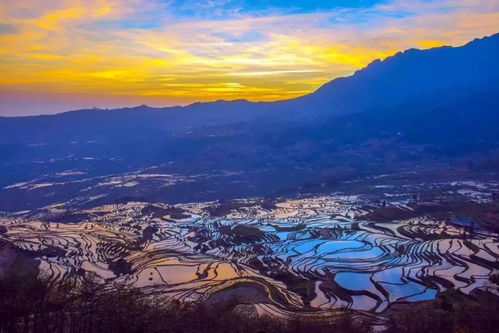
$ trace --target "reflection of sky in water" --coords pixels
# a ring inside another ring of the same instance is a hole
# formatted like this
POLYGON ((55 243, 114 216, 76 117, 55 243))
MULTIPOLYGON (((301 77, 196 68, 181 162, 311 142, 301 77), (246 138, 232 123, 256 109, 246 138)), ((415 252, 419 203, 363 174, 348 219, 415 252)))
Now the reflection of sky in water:
MULTIPOLYGON (((354 309, 382 311, 393 301, 416 301, 433 299, 438 291, 425 286, 426 277, 431 280, 435 275, 445 279, 464 292, 487 286, 490 270, 483 260, 494 262, 499 251, 496 240, 488 236, 466 240, 452 238, 463 229, 447 225, 444 234, 440 225, 429 220, 391 223, 374 223, 358 222, 354 231, 352 222, 334 221, 329 218, 294 218, 288 222, 284 220, 268 222, 256 219, 218 219, 198 216, 182 223, 162 221, 161 230, 143 250, 155 253, 159 257, 137 256, 133 261, 138 271, 126 278, 140 286, 154 286, 167 283, 169 288, 195 288, 233 279, 242 275, 273 279, 266 273, 272 270, 315 281, 316 296, 311 305, 324 308, 348 306, 354 309), (246 225, 262 230, 262 238, 240 241, 241 233, 237 239, 226 229, 221 230, 221 226, 246 225), (335 290, 328 289, 326 281, 330 272, 334 281, 350 295, 352 303, 334 296, 335 290), (254 269, 248 258, 259 260, 264 270, 254 269), (197 249, 201 244, 208 251, 202 252, 197 249), (472 255, 482 259, 478 262, 472 255)), ((67 240, 68 246, 76 248, 82 268, 93 271, 102 276, 113 275, 105 264, 99 263, 97 254, 100 238, 92 236, 87 229, 80 230, 78 225, 62 225, 56 229, 45 230, 40 223, 32 222, 23 237, 36 249, 39 242, 55 245, 54 238, 67 240), (32 230, 40 230, 35 237, 32 230)), ((106 224, 106 228, 93 225, 93 233, 116 237, 117 242, 122 242, 127 230, 118 225, 106 224)), ((286 288, 285 281, 275 280, 270 283, 286 288)), ((54 265, 55 258, 44 258, 44 263, 54 265)), ((132 233, 128 242, 135 242, 136 233, 132 233)))
POLYGON ((433 289, 427 289, 426 292, 422 293, 423 294, 418 294, 408 297, 403 300, 407 301, 417 301, 430 300, 435 298, 437 293, 437 290, 433 289))
POLYGON ((172 284, 180 283, 196 279, 197 277, 196 273, 198 269, 198 266, 176 265, 171 265, 169 266, 160 266, 156 268, 159 272, 165 282, 172 284))
MULTIPOLYGON (((419 301, 432 299, 436 297, 437 290, 428 288, 420 284, 410 281, 401 284, 401 278, 400 273, 396 270, 387 271, 382 277, 386 280, 399 281, 399 284, 392 284, 384 282, 378 283, 388 294, 388 301, 393 302, 400 300, 419 301), (392 275, 390 278, 388 275, 392 275)), ((381 299, 385 299, 382 292, 373 282, 379 282, 375 277, 380 277, 380 275, 372 275, 368 273, 341 272, 335 275, 335 281, 342 287, 348 290, 355 291, 368 291, 379 296, 381 299)), ((352 308, 357 309, 373 309, 375 305, 374 299, 368 296, 352 296, 353 302, 352 308)), ((381 310, 389 304, 383 302, 377 310, 381 310)))
POLYGON ((328 257, 333 259, 335 258, 342 261, 349 260, 367 260, 374 259, 380 257, 384 255, 384 253, 380 248, 376 247, 372 247, 371 249, 362 250, 337 253, 332 253, 327 256, 328 257))
MULTIPOLYGON (((334 279, 339 285, 347 290, 358 292, 369 291, 373 297, 366 295, 351 295, 352 301, 351 308, 358 309, 382 311, 393 301, 421 301, 435 298, 437 290, 427 287, 423 281, 419 282, 423 267, 429 265, 424 274, 442 276, 459 288, 469 286, 455 278, 454 273, 466 278, 484 276, 490 273, 489 269, 468 261, 466 267, 451 265, 437 253, 458 254, 462 259, 473 254, 472 250, 457 239, 436 239, 424 241, 416 237, 411 239, 399 234, 398 229, 404 223, 380 224, 380 227, 390 229, 390 233, 361 222, 361 230, 352 230, 351 222, 333 221, 329 219, 316 219, 310 223, 305 223, 305 227, 301 229, 277 231, 274 227, 253 225, 267 232, 279 236, 277 240, 265 244, 272 252, 271 257, 279 258, 287 263, 288 268, 298 274, 310 273, 324 275, 327 271, 336 273, 334 279), (401 254, 397 250, 403 245, 405 253, 401 254), (376 307, 376 296, 382 302, 376 307), (436 255, 429 258, 430 252, 436 255), (413 280, 406 279, 409 275, 413 280)), ((442 230, 430 221, 426 221, 422 225, 408 226, 418 232, 423 232, 429 235, 438 235, 442 230)), ((321 291, 314 302, 317 306, 324 305, 325 297, 321 291)), ((285 226, 289 228, 298 226, 287 222, 285 226)), ((481 257, 486 259, 487 253, 482 249, 481 257)), ((477 244, 481 249, 482 244, 477 244)))
POLYGON ((322 244, 318 247, 317 252, 320 254, 331 252, 336 252, 345 250, 349 249, 353 249, 360 248, 364 246, 364 243, 357 241, 348 241, 339 240, 335 241, 329 241, 322 244))
POLYGON ((284 232, 277 232, 276 234, 279 238, 280 240, 284 241, 288 239, 288 235, 292 233, 293 232, 286 231, 282 231, 284 232))
POLYGON ((389 292, 389 301, 391 302, 395 301, 399 299, 417 295, 422 298, 431 296, 431 295, 435 296, 436 290, 434 289, 427 289, 424 286, 411 281, 404 284, 395 284, 381 283, 382 287, 389 292))
POLYGON ((297 253, 301 254, 309 252, 315 249, 315 247, 325 242, 326 241, 322 240, 318 239, 320 240, 310 240, 302 242, 299 242, 302 244, 293 247, 293 250, 297 253))
MULTIPOLYGON (((374 309, 376 305, 376 300, 370 297, 368 297, 361 295, 353 295, 352 298, 352 302, 351 309, 358 310, 365 310, 374 309)), ((381 307, 383 308, 383 304, 381 307)))
POLYGON ((335 275, 335 281, 341 286, 346 289, 353 290, 372 290, 373 288, 372 284, 370 280, 372 274, 362 273, 345 272, 341 272, 335 275))

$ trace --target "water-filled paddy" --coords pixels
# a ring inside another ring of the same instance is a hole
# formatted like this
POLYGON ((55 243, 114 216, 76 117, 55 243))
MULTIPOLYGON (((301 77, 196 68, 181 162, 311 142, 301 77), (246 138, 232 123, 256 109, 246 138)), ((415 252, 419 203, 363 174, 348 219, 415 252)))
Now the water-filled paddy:
POLYGON ((498 234, 479 228, 472 230, 427 216, 381 222, 368 221, 356 218, 367 211, 355 199, 327 197, 282 202, 272 209, 264 209, 257 205, 230 212, 230 217, 214 217, 205 212, 210 203, 179 206, 188 217, 173 219, 167 214, 169 207, 160 204, 134 203, 98 207, 80 212, 89 215, 85 222, 65 223, 54 222, 57 212, 1 218, 0 223, 6 230, 1 238, 30 253, 39 260, 42 271, 54 280, 93 274, 104 283, 133 285, 154 292, 164 293, 181 300, 212 301, 234 297, 245 303, 254 303, 257 310, 282 315, 288 313, 325 311, 346 307, 359 310, 382 312, 395 302, 418 301, 432 299, 441 291, 453 287, 467 293, 479 289, 497 293, 497 286, 488 279, 499 263, 498 234))

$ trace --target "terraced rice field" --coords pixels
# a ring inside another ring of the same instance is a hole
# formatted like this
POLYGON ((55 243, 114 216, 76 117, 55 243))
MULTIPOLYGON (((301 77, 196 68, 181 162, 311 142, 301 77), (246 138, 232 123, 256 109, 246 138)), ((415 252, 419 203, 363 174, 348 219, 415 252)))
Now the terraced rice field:
MULTIPOLYGON (((134 202, 124 204, 100 206, 71 213, 54 207, 40 212, 28 212, 0 217, 1 238, 39 259, 41 272, 54 280, 91 274, 111 285, 117 284, 132 285, 153 293, 162 293, 181 300, 215 302, 233 299, 240 303, 251 304, 259 311, 276 315, 326 313, 333 309, 346 308, 380 313, 396 302, 408 302, 433 299, 438 292, 453 287, 467 293, 479 288, 498 294, 498 286, 488 279, 499 267, 499 240, 497 234, 478 227, 471 228, 424 215, 416 217, 385 222, 374 222, 361 219, 370 210, 355 197, 317 197, 308 199, 282 201, 271 208, 255 203, 243 204, 220 217, 209 213, 214 203, 187 204, 175 206, 134 202)), ((411 210, 409 206, 399 205, 398 209, 411 210)))

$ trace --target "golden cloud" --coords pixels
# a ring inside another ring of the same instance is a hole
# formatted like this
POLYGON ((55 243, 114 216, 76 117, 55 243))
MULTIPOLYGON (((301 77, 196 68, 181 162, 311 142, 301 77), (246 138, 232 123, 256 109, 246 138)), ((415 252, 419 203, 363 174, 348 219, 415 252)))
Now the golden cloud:
POLYGON ((128 0, 123 1, 103 0, 55 0, 42 9, 37 0, 22 1, 6 1, 1 3, 0 20, 12 27, 11 32, 0 34, 0 87, 4 89, 16 89, 24 91, 90 95, 104 92, 109 96, 143 98, 143 102, 165 103, 232 98, 245 98, 253 100, 273 100, 293 97, 313 91, 324 82, 335 77, 348 75, 377 58, 383 58, 410 47, 426 48, 443 45, 458 45, 475 37, 494 33, 499 30, 499 6, 496 1, 465 0, 458 5, 454 2, 396 1, 360 11, 340 11, 306 14, 258 16, 240 16, 222 21, 190 18, 179 20, 170 15, 165 4, 154 1, 128 0), (124 26, 122 22, 147 20, 148 16, 158 12, 165 13, 156 18, 157 24, 151 27, 124 26), (403 11, 411 14, 398 17, 391 14, 403 11))

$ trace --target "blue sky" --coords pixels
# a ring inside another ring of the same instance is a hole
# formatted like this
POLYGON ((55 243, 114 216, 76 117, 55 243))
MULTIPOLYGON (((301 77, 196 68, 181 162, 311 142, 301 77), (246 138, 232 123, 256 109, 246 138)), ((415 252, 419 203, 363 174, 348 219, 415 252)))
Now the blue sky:
POLYGON ((341 8, 367 8, 383 1, 378 0, 330 0, 332 1, 318 0, 301 1, 293 0, 275 0, 271 1, 259 0, 249 1, 251 0, 210 0, 206 1, 194 0, 184 0, 166 1, 163 2, 172 8, 174 8, 177 15, 211 17, 216 17, 223 13, 227 16, 236 13, 241 14, 264 15, 275 12, 290 14, 303 13, 308 13, 320 11, 326 11, 341 8), (219 9, 219 13, 214 11, 219 9))
POLYGON ((244 98, 257 101, 286 99, 310 93, 333 78, 349 75, 376 59, 386 57, 408 48, 427 48, 445 45, 461 45, 472 39, 499 32, 499 0, 339 0, 335 1, 257 0, 50 0, 19 0, 0 2, 0 115, 51 113, 82 107, 116 107, 136 104, 165 105, 186 104, 197 101, 244 98))

